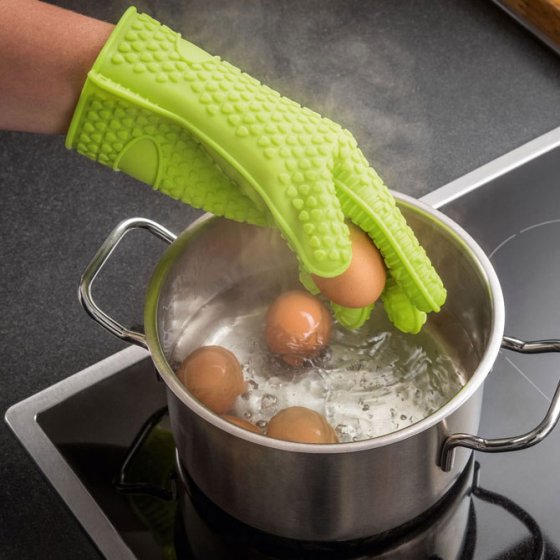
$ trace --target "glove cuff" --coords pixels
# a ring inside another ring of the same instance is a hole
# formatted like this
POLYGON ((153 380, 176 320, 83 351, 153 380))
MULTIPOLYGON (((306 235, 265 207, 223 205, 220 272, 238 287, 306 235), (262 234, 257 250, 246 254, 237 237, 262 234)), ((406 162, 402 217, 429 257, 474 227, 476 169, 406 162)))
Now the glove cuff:
MULTIPOLYGON (((215 58, 186 40, 181 40, 181 35, 164 26, 145 14, 138 14, 136 8, 131 7, 124 13, 101 51, 88 75, 73 116, 66 138, 66 148, 77 148, 80 153, 106 164, 99 143, 83 132, 93 133, 92 127, 84 126, 89 123, 100 133, 100 119, 108 124, 115 118, 123 118, 122 112, 110 114, 107 109, 115 108, 116 100, 121 99, 126 106, 135 105, 159 116, 184 125, 174 110, 174 105, 180 105, 183 113, 191 92, 194 102, 197 92, 181 89, 180 95, 172 88, 162 88, 162 84, 170 84, 188 81, 189 77, 194 81, 197 77, 192 70, 201 69, 203 61, 215 65, 215 58), (113 102, 107 106, 108 99, 113 102)), ((129 119, 124 124, 129 127, 136 124, 129 119)))

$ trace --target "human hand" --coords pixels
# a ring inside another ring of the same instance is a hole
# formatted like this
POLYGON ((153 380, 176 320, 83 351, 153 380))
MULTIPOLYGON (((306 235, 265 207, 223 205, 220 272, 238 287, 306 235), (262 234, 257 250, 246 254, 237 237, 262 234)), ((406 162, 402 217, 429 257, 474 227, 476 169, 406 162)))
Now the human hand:
MULTIPOLYGON (((234 220, 278 227, 298 258, 307 288, 314 289, 307 272, 326 278, 340 275, 350 264, 351 250, 346 217, 367 232, 382 254, 389 274, 382 298, 390 319, 402 330, 415 333, 421 328, 427 312, 438 311, 447 296, 441 281, 397 207, 393 197, 366 160, 349 131, 286 98, 217 57, 213 57, 148 16, 130 8, 115 29, 90 72, 67 136, 67 146, 115 169, 121 170, 188 204, 234 220)), ((366 320, 372 308, 353 310, 334 306, 339 321, 354 329, 366 320)))

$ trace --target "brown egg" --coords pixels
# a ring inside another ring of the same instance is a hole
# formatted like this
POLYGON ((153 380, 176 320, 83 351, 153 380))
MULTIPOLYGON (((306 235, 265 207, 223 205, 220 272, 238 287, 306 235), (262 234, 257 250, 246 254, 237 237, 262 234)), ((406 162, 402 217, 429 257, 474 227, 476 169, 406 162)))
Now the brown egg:
POLYGON ((268 347, 271 352, 277 354, 287 363, 294 366, 301 365, 305 359, 317 356, 330 340, 332 320, 329 312, 319 299, 302 290, 296 290, 283 293, 272 303, 267 312, 266 319, 265 336, 268 347))
POLYGON ((367 306, 375 302, 380 296, 384 288, 386 280, 386 271, 382 256, 367 234, 355 226, 349 225, 352 248, 352 258, 348 269, 340 275, 332 278, 324 278, 312 274, 313 280, 323 295, 333 302, 345 307, 358 308, 367 306))
POLYGON ((223 414, 231 409, 237 396, 245 392, 245 384, 240 364, 234 354, 225 348, 218 346, 205 346, 194 351, 183 361, 177 372, 177 376, 190 393, 211 410, 219 414, 223 414))
POLYGON ((230 415, 223 415, 223 418, 232 423, 236 425, 249 431, 257 433, 261 433, 260 429, 254 424, 244 419, 230 415))
POLYGON ((272 438, 304 443, 338 443, 338 438, 334 429, 328 422, 324 416, 308 408, 299 406, 294 406, 282 410, 273 417, 269 422, 267 429, 267 435, 272 438))

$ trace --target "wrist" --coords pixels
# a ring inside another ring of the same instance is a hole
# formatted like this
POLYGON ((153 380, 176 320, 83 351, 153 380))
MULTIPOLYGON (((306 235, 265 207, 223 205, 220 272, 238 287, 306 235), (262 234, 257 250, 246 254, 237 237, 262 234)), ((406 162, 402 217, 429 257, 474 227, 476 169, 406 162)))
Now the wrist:
POLYGON ((110 24, 41 2, 26 0, 4 0, 0 5, 0 19, 2 23, 0 36, 0 128, 41 133, 62 133, 66 131, 88 71, 114 27, 110 24))
POLYGON ((75 58, 69 57, 64 76, 59 86, 58 111, 53 111, 52 122, 49 126, 58 133, 67 133, 71 120, 87 77, 88 72, 115 27, 105 22, 86 18, 88 22, 84 21, 82 29, 76 30, 75 33, 81 33, 80 47, 75 58))

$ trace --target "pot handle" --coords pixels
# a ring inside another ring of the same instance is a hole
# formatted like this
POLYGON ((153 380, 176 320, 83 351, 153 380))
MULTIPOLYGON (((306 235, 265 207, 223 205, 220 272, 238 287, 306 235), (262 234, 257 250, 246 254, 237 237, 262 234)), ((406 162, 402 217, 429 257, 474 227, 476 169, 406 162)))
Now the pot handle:
POLYGON ((148 349, 144 334, 125 327, 101 310, 92 297, 92 286, 95 279, 119 243, 128 232, 134 229, 145 229, 157 237, 169 243, 175 241, 176 235, 152 220, 137 217, 128 219, 118 224, 104 242, 86 267, 82 275, 79 287, 79 298, 82 305, 88 314, 103 327, 116 336, 124 340, 148 349))
MULTIPOLYGON (((455 447, 464 447, 478 451, 495 453, 513 451, 528 448, 540 442, 550 433, 557 423, 560 417, 560 382, 557 387, 549 407, 543 420, 537 427, 523 435, 502 438, 488 439, 473 435, 460 433, 449 436, 443 443, 440 456, 440 467, 446 472, 452 470, 454 451, 455 447)), ((523 341, 512 337, 504 337, 502 341, 502 348, 511 350, 521 353, 533 353, 560 352, 560 340, 523 341)))

